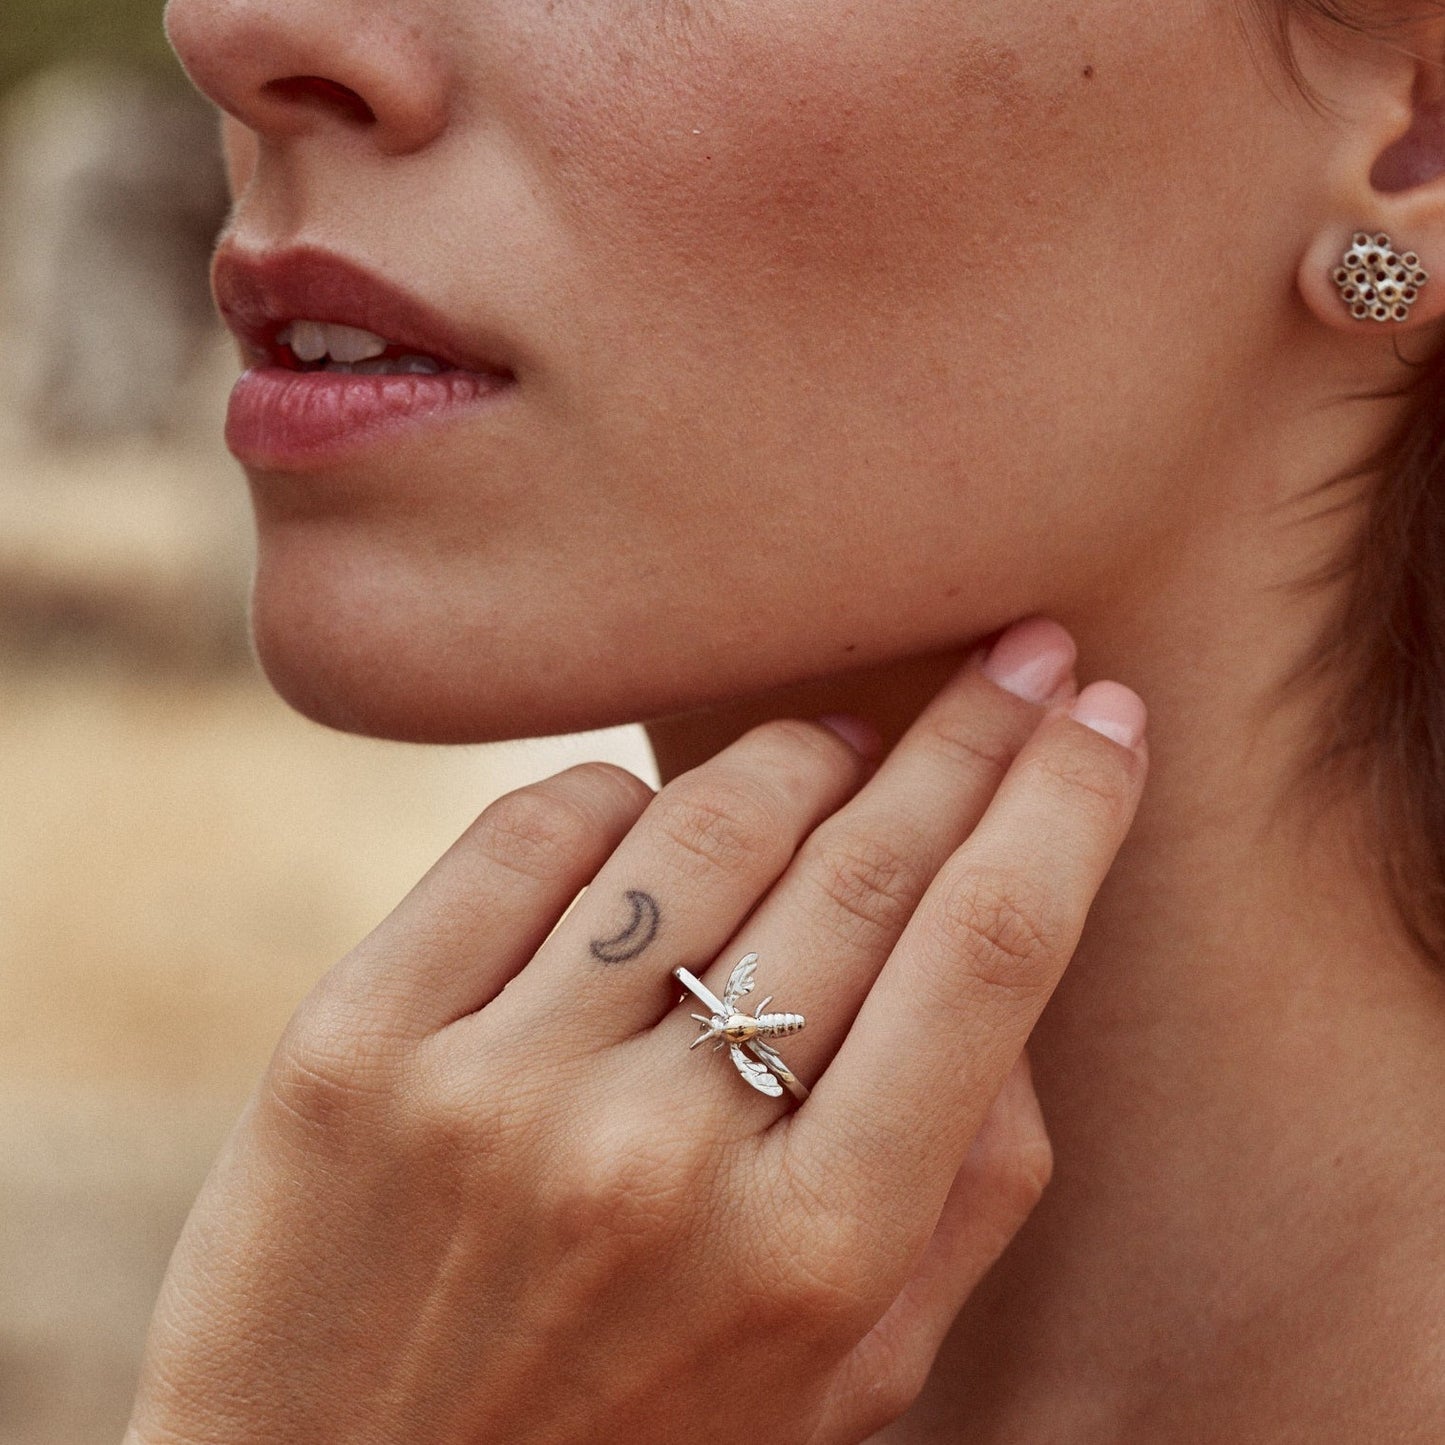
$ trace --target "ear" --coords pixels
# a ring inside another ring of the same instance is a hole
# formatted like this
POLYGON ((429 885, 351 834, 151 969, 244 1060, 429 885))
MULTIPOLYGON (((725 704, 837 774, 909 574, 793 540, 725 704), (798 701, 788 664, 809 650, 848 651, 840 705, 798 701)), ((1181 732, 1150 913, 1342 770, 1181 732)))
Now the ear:
POLYGON ((1417 6, 1414 16, 1374 32, 1308 36, 1300 70, 1327 104, 1322 123, 1330 127, 1334 141, 1323 151, 1331 168, 1324 191, 1327 211, 1301 261, 1297 287, 1318 321, 1364 336, 1419 330, 1445 317, 1445 15, 1435 8, 1422 20, 1417 6), (1382 303, 1390 307, 1391 320, 1359 319, 1353 312, 1365 304, 1373 314, 1382 303), (1343 269, 1349 271, 1347 298, 1335 276, 1343 269), (1385 249, 1395 253, 1388 267, 1381 269, 1385 249), (1388 248, 1376 245, 1382 235, 1388 238, 1388 248), (1396 319, 1403 301, 1407 319, 1396 319), (1421 270, 1429 278, 1422 284, 1415 279, 1421 270))

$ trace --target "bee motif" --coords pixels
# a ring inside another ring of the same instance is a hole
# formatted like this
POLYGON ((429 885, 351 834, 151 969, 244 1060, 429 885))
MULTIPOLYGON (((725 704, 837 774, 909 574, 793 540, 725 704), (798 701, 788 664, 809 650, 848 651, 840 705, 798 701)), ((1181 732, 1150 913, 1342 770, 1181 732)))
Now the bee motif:
POLYGON ((736 1005, 754 988, 758 954, 750 953, 740 960, 731 973, 721 1001, 722 1011, 709 1016, 693 1013, 692 1017, 704 1026, 690 1048, 715 1039, 719 1048, 728 1045, 733 1062, 740 1074, 752 1087, 772 1097, 780 1096, 784 1088, 778 1077, 792 1078, 791 1072, 765 1039, 796 1033, 804 1027, 804 1016, 792 1013, 766 1013, 772 995, 762 999, 754 1016, 740 1011, 736 1005), (748 1057, 743 1051, 744 1045, 757 1055, 757 1060, 748 1057))

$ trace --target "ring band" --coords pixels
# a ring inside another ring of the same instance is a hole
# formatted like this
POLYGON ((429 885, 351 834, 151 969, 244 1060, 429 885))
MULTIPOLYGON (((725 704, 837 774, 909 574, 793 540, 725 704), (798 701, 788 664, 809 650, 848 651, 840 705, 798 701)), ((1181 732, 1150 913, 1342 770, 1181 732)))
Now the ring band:
POLYGON ((727 1044, 733 1062, 742 1078, 754 1088, 771 1097, 780 1097, 785 1087, 799 1103, 807 1099, 809 1090, 786 1065, 769 1041, 773 1038, 801 1031, 805 1022, 803 1015, 766 1012, 771 996, 764 999, 755 1014, 744 1013, 737 1007, 740 1000, 753 990, 758 955, 750 952, 734 968, 721 999, 685 967, 674 967, 673 974, 683 986, 709 1009, 709 1015, 692 1014, 703 1028, 690 1047, 715 1039, 719 1048, 727 1044), (755 1057, 750 1058, 743 1050, 749 1050, 755 1057))

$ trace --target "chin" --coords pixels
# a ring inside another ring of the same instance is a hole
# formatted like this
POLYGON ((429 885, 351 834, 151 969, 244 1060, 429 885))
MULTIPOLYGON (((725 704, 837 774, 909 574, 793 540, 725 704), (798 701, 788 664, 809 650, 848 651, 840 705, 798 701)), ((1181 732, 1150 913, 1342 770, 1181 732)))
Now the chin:
POLYGON ((623 695, 599 696, 595 690, 567 688, 543 659, 523 667, 500 638, 438 634, 418 619, 411 625, 403 614, 399 626, 357 628, 332 610, 276 604, 258 588, 252 611, 253 639, 258 660, 271 686, 294 710, 329 728, 364 736, 430 744, 472 744, 584 731, 631 721, 640 716, 638 700, 623 695))
POLYGON ((795 607, 788 625, 768 621, 754 587, 702 588, 692 577, 660 599, 656 587, 627 587, 588 571, 576 558, 543 556, 508 547, 447 556, 443 541, 430 535, 423 546, 400 545, 389 529, 324 526, 261 526, 251 619, 256 653, 271 686, 298 712, 330 728, 361 735, 424 743, 468 744, 573 733, 655 719, 888 661, 905 650, 896 639, 865 635, 837 616, 809 618, 795 607))
POLYGON ((436 588, 367 552, 337 549, 334 538, 318 546, 298 542, 295 532, 283 540, 263 529, 251 604, 252 638, 258 661, 273 689, 296 711, 328 728, 368 736, 426 743, 474 743, 571 730, 572 722, 544 696, 531 695, 526 687, 529 673, 504 654, 498 632, 436 604, 436 588))
POLYGON ((296 711, 327 728, 363 736, 428 744, 474 744, 588 731, 635 721, 652 709, 622 694, 611 697, 584 696, 580 706, 551 687, 537 688, 524 674, 491 661, 481 648, 468 649, 469 662, 464 663, 449 650, 410 639, 370 639, 361 647, 323 627, 300 627, 293 621, 280 630, 258 622, 254 632, 255 647, 263 672, 279 696, 296 711))
POLYGON ((470 576, 468 585, 440 586, 437 578, 360 562, 341 567, 335 554, 263 547, 252 596, 251 619, 255 653, 271 686, 294 710, 327 727, 359 735, 430 744, 472 744, 586 731, 633 722, 691 705, 700 679, 686 679, 636 646, 636 629, 606 615, 567 616, 546 590, 523 593, 504 576, 470 576))

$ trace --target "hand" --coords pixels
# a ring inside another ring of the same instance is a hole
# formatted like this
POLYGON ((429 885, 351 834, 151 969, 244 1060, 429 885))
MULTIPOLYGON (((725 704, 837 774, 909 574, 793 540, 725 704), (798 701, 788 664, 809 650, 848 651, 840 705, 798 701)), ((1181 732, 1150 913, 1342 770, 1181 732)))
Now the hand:
MULTIPOLYGON (((1145 755, 1071 719, 1073 645, 1057 625, 1035 618, 963 668, 870 778, 866 762, 825 726, 789 721, 766 724, 659 792, 609 765, 579 766, 495 802, 376 931, 324 978, 298 1012, 185 1226, 156 1311, 129 1441, 141 1445, 270 1445, 733 1441, 750 1436, 816 1445, 863 1440, 911 1403, 957 1310, 1031 1210, 1050 1173, 1049 1146, 1021 1057, 1028 1035, 1076 946, 1088 908, 1130 824, 1146 769, 1145 755), (758 990, 808 1023, 776 1046, 814 1093, 799 1106, 749 1090, 725 1053, 688 1049, 697 1031, 670 968, 684 962, 720 993, 735 962, 758 951, 758 990)), ((1119 684, 1098 683, 1077 698, 1079 712, 1142 723, 1142 705, 1119 684)))

